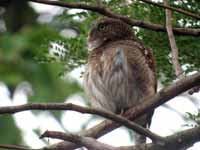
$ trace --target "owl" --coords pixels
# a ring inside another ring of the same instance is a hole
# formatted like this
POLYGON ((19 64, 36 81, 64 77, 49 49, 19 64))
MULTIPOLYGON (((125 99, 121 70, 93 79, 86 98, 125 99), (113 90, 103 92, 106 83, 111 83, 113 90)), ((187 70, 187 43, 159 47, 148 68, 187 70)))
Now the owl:
MULTIPOLYGON (((129 108, 137 105, 142 102, 144 98, 155 94, 156 90, 156 77, 155 62, 151 50, 143 46, 142 42, 139 41, 134 34, 131 27, 129 25, 118 19, 108 18, 104 18, 97 21, 93 26, 90 31, 88 35, 88 48, 90 51, 88 62, 86 65, 85 72, 83 77, 84 83, 84 88, 86 92, 90 98, 91 104, 93 107, 119 114, 129 108)), ((144 127, 148 127, 150 125, 153 111, 150 112, 142 116, 136 120, 136 123, 144 127)), ((135 134, 134 133, 135 143, 138 144, 143 143, 147 140, 145 137, 135 134)))

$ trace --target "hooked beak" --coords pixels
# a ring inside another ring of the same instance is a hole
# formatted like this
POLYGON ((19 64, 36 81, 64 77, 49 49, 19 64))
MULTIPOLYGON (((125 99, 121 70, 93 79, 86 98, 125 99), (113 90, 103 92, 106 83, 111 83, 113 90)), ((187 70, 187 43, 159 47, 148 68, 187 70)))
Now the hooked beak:
POLYGON ((91 40, 89 36, 87 41, 89 41, 87 43, 89 52, 90 51, 91 51, 97 48, 101 45, 103 44, 103 40, 99 39, 93 40, 91 40))
POLYGON ((98 41, 100 40, 94 40, 96 41, 92 41, 87 43, 88 47, 88 50, 91 51, 99 47, 102 43, 98 41))

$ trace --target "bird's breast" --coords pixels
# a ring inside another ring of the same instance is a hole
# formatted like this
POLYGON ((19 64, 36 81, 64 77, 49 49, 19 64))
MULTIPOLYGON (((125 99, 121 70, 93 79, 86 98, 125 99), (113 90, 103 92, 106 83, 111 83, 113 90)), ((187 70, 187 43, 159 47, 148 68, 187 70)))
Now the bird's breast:
POLYGON ((84 81, 85 79, 85 86, 86 92, 90 95, 93 106, 98 107, 114 112, 119 111, 123 108, 124 108, 128 107, 129 103, 128 98, 129 100, 130 92, 130 85, 132 86, 133 85, 129 83, 130 76, 129 67, 128 65, 127 58, 122 48, 117 48, 114 50, 106 51, 97 57, 90 60, 88 64, 87 65, 87 70, 84 81))
POLYGON ((85 90, 90 97, 92 105, 99 108, 108 110, 114 112, 118 112, 125 108, 134 106, 141 100, 145 97, 151 95, 155 93, 155 79, 154 74, 150 68, 147 62, 146 58, 139 48, 131 41, 125 44, 125 41, 114 43, 109 43, 107 46, 100 49, 97 49, 90 54, 89 60, 86 69, 84 77, 84 82, 85 90))

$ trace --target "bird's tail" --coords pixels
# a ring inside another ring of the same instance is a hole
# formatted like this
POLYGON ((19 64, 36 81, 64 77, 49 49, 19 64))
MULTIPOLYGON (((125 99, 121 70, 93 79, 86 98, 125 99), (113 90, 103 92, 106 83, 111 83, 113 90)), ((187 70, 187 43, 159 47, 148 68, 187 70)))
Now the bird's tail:
MULTIPOLYGON (((136 123, 137 123, 141 126, 145 128, 149 128, 151 124, 151 121, 154 111, 150 111, 148 114, 144 115, 137 119, 136 118, 136 123)), ((139 144, 138 145, 145 143, 146 143, 146 137, 136 133, 133 133, 133 136, 135 144, 135 145, 139 144)))
POLYGON ((133 133, 133 136, 135 145, 139 145, 145 143, 146 143, 146 137, 138 134, 137 133, 133 133))

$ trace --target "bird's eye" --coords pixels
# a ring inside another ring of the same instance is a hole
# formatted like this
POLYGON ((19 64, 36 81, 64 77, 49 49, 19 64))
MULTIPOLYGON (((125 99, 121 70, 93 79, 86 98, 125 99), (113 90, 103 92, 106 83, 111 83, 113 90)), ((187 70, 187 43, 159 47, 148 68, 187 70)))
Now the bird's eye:
POLYGON ((98 30, 100 30, 100 31, 105 29, 106 25, 105 27, 105 24, 99 24, 98 26, 98 30))

